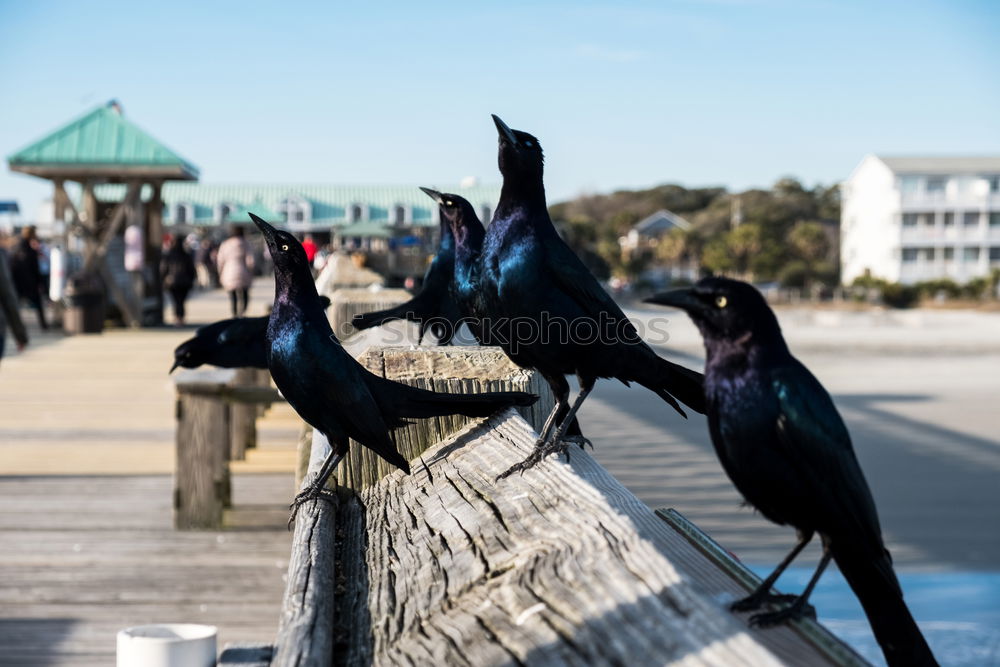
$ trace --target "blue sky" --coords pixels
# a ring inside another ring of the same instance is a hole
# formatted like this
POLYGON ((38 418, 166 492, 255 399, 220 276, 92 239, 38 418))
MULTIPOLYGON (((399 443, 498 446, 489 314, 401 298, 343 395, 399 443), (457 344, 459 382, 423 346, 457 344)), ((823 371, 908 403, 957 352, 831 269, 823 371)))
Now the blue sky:
MULTIPOLYGON (((60 2, 0 0, 0 155, 5 156, 97 104, 119 97, 129 118, 200 167, 205 182, 366 182, 450 184, 467 175, 498 182, 491 112, 539 137, 546 152, 550 202, 581 193, 674 182, 690 185, 765 186, 787 174, 809 183, 839 181, 867 152, 1000 154, 1000 2, 850 2, 794 0, 717 0, 631 3, 567 2, 442 3, 60 2)), ((18 198, 28 218, 49 190, 44 181, 0 172, 0 199, 18 198)))

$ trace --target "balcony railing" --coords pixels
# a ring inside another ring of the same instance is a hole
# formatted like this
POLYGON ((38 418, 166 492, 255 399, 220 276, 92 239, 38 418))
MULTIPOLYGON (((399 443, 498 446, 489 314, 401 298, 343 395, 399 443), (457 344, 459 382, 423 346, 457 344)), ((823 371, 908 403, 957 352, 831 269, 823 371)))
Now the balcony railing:
POLYGON ((953 193, 945 191, 904 191, 900 193, 902 206, 908 210, 923 208, 931 210, 951 209, 972 210, 1000 210, 1000 193, 993 192, 984 195, 971 193, 953 193))

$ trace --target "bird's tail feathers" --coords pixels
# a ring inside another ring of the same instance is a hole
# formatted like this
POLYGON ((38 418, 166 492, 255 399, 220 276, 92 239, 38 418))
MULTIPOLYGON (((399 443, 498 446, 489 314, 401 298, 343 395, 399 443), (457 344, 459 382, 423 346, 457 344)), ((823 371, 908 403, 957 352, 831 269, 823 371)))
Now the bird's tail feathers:
POLYGON ((457 414, 473 417, 484 417, 509 407, 520 407, 532 405, 539 399, 537 395, 524 392, 489 392, 477 394, 456 394, 435 392, 408 386, 401 386, 394 397, 394 409, 399 418, 425 418, 457 414))
POLYGON ((374 311, 357 315, 352 320, 352 325, 359 330, 363 330, 374 327, 393 321, 403 319, 408 319, 407 314, 412 312, 412 308, 408 302, 392 308, 379 311, 374 311))
POLYGON ((889 666, 903 665, 920 667, 934 666, 938 664, 903 599, 902 592, 892 568, 888 552, 883 550, 882 555, 873 557, 870 551, 857 549, 848 539, 840 543, 851 545, 838 548, 835 541, 831 546, 834 559, 845 578, 862 605, 876 639, 880 645, 889 666))
POLYGON ((705 414, 705 398, 702 374, 654 355, 653 361, 645 360, 643 368, 638 369, 634 379, 641 384, 656 393, 682 415, 686 416, 678 401, 699 414, 705 414))
POLYGON ((427 298, 421 292, 405 303, 391 308, 357 315, 352 320, 352 325, 360 330, 382 325, 388 322, 402 319, 419 323, 427 319, 435 318, 438 312, 431 299, 427 298))

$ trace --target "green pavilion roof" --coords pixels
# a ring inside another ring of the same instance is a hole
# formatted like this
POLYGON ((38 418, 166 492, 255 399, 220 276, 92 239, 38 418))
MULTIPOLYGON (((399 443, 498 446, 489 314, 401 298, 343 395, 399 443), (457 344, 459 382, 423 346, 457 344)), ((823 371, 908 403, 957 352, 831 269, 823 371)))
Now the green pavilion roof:
POLYGON ((124 117, 119 106, 114 102, 94 109, 8 157, 11 170, 43 177, 63 177, 67 178, 93 176, 116 180, 138 177, 184 180, 197 180, 199 173, 197 168, 124 117))

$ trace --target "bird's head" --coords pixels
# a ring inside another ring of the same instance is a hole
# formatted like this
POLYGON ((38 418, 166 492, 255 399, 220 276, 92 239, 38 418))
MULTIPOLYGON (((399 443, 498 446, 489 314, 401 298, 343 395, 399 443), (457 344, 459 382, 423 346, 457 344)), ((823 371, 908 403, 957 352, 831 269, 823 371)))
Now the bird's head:
POLYGON ((530 134, 509 128, 498 116, 492 115, 498 134, 498 163, 499 169, 505 178, 521 177, 527 179, 541 179, 543 171, 544 159, 542 148, 537 138, 530 134))
POLYGON ((262 233, 274 264, 276 277, 280 280, 302 279, 307 278, 311 281, 310 263, 300 242, 290 233, 275 228, 251 212, 250 217, 262 233))
POLYGON ((197 336, 182 343, 175 348, 174 354, 175 360, 169 372, 170 374, 179 367, 186 368, 196 368, 205 363, 202 351, 203 343, 197 336))
POLYGON ((776 333, 780 339, 780 328, 773 312, 760 292, 748 283, 721 277, 706 277, 691 287, 663 292, 645 300, 647 302, 682 309, 689 315, 708 342, 719 340, 735 341, 744 339, 748 336, 755 341, 768 340, 776 333))
POLYGON ((437 202, 439 206, 441 221, 448 226, 457 240, 461 241, 468 235, 469 231, 477 228, 482 230, 482 225, 471 203, 463 197, 449 193, 443 193, 429 188, 421 187, 422 191, 437 202))

